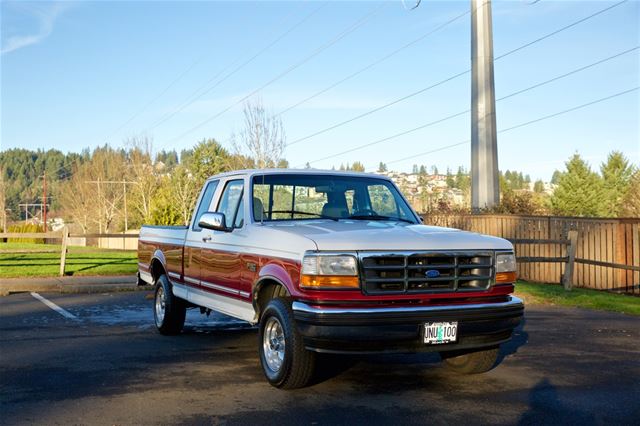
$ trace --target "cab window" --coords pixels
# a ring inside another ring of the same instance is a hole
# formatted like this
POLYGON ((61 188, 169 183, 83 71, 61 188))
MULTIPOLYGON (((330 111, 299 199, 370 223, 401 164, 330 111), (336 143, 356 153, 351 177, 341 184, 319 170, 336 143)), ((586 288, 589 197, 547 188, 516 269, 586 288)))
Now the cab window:
POLYGON ((198 207, 192 229, 195 231, 201 231, 202 228, 198 226, 201 216, 212 209, 212 203, 214 194, 219 182, 217 179, 208 183, 205 190, 198 207))
POLYGON ((244 183, 243 180, 232 180, 226 184, 216 211, 224 214, 225 216, 226 226, 232 226, 235 228, 243 227, 244 221, 243 201, 242 203, 244 183))

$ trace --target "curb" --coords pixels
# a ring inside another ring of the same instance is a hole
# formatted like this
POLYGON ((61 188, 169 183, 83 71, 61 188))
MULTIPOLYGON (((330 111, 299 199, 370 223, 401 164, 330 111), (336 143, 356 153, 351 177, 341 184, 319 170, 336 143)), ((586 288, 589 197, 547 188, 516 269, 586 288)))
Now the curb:
POLYGON ((0 279, 0 296, 6 296, 13 293, 30 292, 49 292, 72 293, 92 293, 109 292, 132 291, 145 291, 153 288, 150 286, 138 286, 136 275, 127 275, 125 276, 96 276, 74 277, 19 278, 0 279))

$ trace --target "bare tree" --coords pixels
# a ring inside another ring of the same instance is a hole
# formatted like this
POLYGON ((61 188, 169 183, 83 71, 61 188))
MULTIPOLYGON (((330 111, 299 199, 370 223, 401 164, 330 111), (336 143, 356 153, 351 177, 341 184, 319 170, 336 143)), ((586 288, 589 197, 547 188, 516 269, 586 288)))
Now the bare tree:
POLYGON ((243 111, 244 115, 243 129, 237 134, 232 136, 234 151, 239 157, 250 159, 252 164, 246 164, 245 167, 252 167, 263 168, 274 167, 279 163, 283 156, 286 145, 286 137, 283 125, 280 118, 268 112, 263 105, 262 100, 258 98, 254 98, 247 101, 244 105, 243 111))
POLYGON ((131 192, 130 204, 133 208, 138 223, 150 223, 152 219, 152 215, 153 201, 159 187, 159 175, 154 167, 152 158, 153 142, 151 138, 145 136, 131 137, 125 141, 125 145, 129 147, 128 156, 128 172, 129 180, 134 183, 130 186, 131 192))
POLYGON ((108 233, 121 217, 122 204, 124 196, 124 192, 120 183, 125 175, 125 159, 123 153, 107 147, 102 147, 95 150, 90 160, 78 166, 69 182, 60 188, 60 197, 67 215, 85 231, 96 228, 100 232, 108 233))

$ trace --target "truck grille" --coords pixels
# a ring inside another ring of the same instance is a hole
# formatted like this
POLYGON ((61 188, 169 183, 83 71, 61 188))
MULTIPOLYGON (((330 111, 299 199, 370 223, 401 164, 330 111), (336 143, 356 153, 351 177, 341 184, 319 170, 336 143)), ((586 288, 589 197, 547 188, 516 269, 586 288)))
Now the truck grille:
POLYGON ((360 253, 359 256, 363 289, 366 294, 388 294, 421 293, 484 290, 489 288, 494 278, 494 253, 489 251, 483 252, 426 252, 396 253, 360 253))

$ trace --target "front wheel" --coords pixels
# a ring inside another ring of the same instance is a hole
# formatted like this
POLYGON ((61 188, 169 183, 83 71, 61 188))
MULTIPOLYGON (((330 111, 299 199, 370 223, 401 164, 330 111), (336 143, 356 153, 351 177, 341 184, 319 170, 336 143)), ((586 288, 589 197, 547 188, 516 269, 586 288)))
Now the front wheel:
POLYGON ((184 325, 186 314, 186 304, 180 299, 174 296, 169 282, 166 275, 162 274, 156 282, 156 286, 154 302, 154 317, 156 326, 159 332, 164 335, 175 335, 180 333, 184 325))
POLYGON ((462 353, 457 351, 440 353, 443 359, 447 368, 458 373, 465 374, 477 374, 486 372, 493 368, 497 363, 499 352, 499 347, 495 347, 488 349, 462 353))
POLYGON ((313 374, 315 366, 315 354, 305 349, 302 336, 297 331, 289 302, 281 297, 269 301, 260 319, 259 338, 259 355, 264 374, 271 385, 284 389, 293 389, 303 387, 308 383, 313 374))

